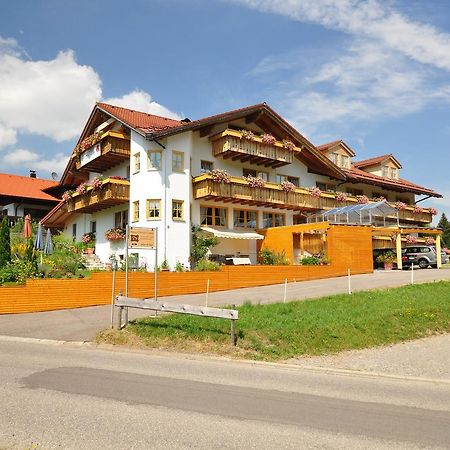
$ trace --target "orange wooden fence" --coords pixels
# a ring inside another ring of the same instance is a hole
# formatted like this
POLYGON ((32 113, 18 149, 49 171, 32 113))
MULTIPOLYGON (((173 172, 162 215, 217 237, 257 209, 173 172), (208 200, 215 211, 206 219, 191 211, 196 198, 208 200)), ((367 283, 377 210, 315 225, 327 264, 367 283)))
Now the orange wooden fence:
MULTIPOLYGON (((158 296, 202 293, 206 291, 207 280, 210 279, 210 292, 281 283, 287 278, 289 282, 333 277, 347 275, 347 269, 340 264, 332 264, 325 266, 224 266, 220 272, 161 272, 158 277, 158 296)), ((111 300, 112 288, 112 272, 94 272, 90 278, 82 279, 44 279, 28 280, 25 286, 9 287, 0 287, 0 314, 35 312, 109 304, 111 300)), ((152 297, 154 290, 154 278, 153 273, 134 272, 129 274, 129 295, 139 297, 152 297)), ((118 272, 116 278, 116 294, 120 290, 125 291, 125 272, 118 272)), ((373 271, 371 262, 366 266, 361 266, 353 270, 353 273, 367 273, 373 271)))

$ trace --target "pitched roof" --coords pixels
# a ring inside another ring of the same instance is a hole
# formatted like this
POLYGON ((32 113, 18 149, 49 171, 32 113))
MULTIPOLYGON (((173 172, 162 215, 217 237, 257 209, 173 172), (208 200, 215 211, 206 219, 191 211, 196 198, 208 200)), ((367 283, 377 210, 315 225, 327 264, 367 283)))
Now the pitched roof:
POLYGON ((428 188, 423 187, 401 178, 397 180, 384 177, 373 174, 360 169, 353 164, 351 169, 342 169, 346 175, 349 182, 358 182, 370 184, 377 186, 381 186, 402 192, 411 192, 417 194, 428 195, 434 197, 441 198, 442 195, 428 188))
POLYGON ((342 142, 342 140, 338 140, 330 142, 317 146, 316 148, 321 151, 326 151, 330 148, 335 146, 342 142))
POLYGON ((185 122, 142 112, 108 104, 98 102, 96 105, 101 109, 133 128, 141 131, 145 133, 164 130, 170 128, 183 126, 185 122))
POLYGON ((397 159, 391 154, 384 154, 386 155, 382 155, 353 163, 354 166, 358 168, 367 167, 375 165, 380 164, 386 160, 389 159, 393 159, 396 164, 401 168, 401 165, 397 159))
POLYGON ((9 174, 0 174, 0 196, 23 198, 41 200, 54 201, 58 201, 60 200, 44 191, 46 189, 53 187, 58 186, 58 183, 52 180, 41 179, 9 174))

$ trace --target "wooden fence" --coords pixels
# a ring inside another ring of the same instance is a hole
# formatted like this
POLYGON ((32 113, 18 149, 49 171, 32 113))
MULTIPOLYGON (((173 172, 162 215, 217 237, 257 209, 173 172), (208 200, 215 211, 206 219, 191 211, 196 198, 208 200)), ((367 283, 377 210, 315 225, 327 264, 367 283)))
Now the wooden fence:
MULTIPOLYGON (((218 272, 161 272, 158 276, 158 296, 205 293, 208 280, 210 280, 210 292, 283 283, 287 278, 289 282, 333 277, 347 275, 347 269, 341 264, 332 264, 324 266, 225 266, 218 272)), ((84 279, 44 279, 28 280, 25 286, 9 287, 0 287, 0 314, 22 313, 65 309, 109 304, 111 302, 112 278, 112 272, 94 272, 91 277, 84 279)), ((152 297, 154 290, 154 277, 153 273, 134 272, 129 274, 129 296, 142 297, 152 297)), ((116 272, 116 294, 120 290, 125 293, 125 272, 116 272)), ((352 273, 367 273, 372 271, 372 264, 370 260, 370 264, 352 269, 352 273)))

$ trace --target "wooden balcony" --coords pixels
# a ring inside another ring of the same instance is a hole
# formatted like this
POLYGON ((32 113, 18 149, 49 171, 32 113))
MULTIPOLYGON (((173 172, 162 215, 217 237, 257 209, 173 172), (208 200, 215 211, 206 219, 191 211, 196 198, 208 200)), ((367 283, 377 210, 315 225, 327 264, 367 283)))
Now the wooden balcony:
POLYGON ((130 202, 129 201, 129 196, 130 186, 128 181, 122 180, 107 179, 103 181, 103 188, 94 190, 90 188, 83 194, 73 194, 72 198, 67 201, 67 212, 86 213, 93 213, 114 206, 130 202))
POLYGON ((81 171, 85 171, 101 173, 130 158, 130 137, 118 132, 113 131, 109 131, 104 134, 102 138, 97 144, 78 155, 78 159, 76 163, 76 168, 81 171))
POLYGON ((292 192, 286 192, 279 185, 267 182, 263 188, 254 188, 250 187, 244 178, 231 177, 231 183, 219 183, 214 181, 208 173, 197 177, 193 181, 193 195, 195 199, 200 199, 236 203, 243 205, 263 206, 282 209, 293 210, 300 210, 312 211, 320 209, 329 209, 337 206, 333 195, 325 194, 318 198, 310 195, 309 191, 299 188, 292 192))
MULTIPOLYGON (((306 211, 327 210, 344 206, 357 204, 357 199, 349 196, 346 202, 337 202, 333 193, 323 192, 320 197, 313 197, 308 190, 299 188, 291 192, 285 192, 278 184, 268 183, 262 188, 251 188, 244 178, 231 177, 231 183, 216 183, 209 174, 204 174, 193 179, 193 193, 194 199, 211 200, 244 205, 269 207, 290 210, 306 211)), ((420 213, 414 213, 413 206, 399 212, 400 223, 422 224, 428 224, 433 220, 430 212, 426 209, 420 213)), ((390 222, 397 222, 397 216, 394 214, 385 218, 390 222)))
POLYGON ((232 161, 237 161, 274 168, 283 166, 292 163, 294 159, 294 154, 302 150, 296 147, 294 150, 289 150, 283 147, 282 142, 277 141, 271 145, 264 143, 260 137, 256 137, 252 140, 242 139, 242 132, 228 129, 223 132, 210 138, 213 144, 213 153, 215 157, 221 157, 225 159, 231 158, 232 161))

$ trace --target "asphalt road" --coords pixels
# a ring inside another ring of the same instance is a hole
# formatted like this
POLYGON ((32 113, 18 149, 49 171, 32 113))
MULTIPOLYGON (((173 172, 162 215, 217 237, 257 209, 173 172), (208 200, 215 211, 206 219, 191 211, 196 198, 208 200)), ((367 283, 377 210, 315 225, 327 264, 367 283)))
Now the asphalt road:
POLYGON ((450 448, 450 383, 446 381, 430 381, 319 369, 307 369, 295 366, 164 355, 148 352, 124 352, 120 350, 102 350, 89 345, 47 343, 0 336, 0 448, 64 448, 68 449, 135 448, 334 448, 450 448))

